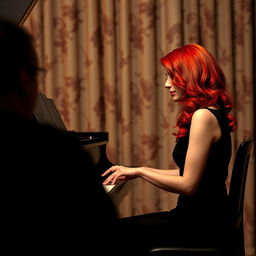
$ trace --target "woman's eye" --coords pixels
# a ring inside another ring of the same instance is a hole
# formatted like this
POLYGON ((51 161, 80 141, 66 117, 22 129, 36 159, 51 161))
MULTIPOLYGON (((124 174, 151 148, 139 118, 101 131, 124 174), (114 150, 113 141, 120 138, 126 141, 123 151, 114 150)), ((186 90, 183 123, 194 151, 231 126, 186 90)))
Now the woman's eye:
POLYGON ((167 80, 169 76, 168 73, 165 73, 165 77, 167 80))

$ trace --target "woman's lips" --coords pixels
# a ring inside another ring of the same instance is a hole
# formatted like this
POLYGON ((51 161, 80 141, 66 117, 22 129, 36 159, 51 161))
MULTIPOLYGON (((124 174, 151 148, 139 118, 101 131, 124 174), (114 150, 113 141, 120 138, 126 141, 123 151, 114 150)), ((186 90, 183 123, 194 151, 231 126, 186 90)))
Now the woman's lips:
POLYGON ((170 92, 171 96, 174 96, 175 92, 176 91, 172 91, 170 92))

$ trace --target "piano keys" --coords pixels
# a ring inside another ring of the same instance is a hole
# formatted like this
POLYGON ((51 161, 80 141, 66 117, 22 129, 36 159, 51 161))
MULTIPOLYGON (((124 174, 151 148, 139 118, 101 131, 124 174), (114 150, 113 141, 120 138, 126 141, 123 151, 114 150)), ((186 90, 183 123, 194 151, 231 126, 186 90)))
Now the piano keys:
POLYGON ((130 183, 126 181, 120 181, 116 184, 112 185, 104 185, 104 187, 105 191, 106 191, 117 208, 123 200, 124 198, 128 192, 130 187, 130 183))

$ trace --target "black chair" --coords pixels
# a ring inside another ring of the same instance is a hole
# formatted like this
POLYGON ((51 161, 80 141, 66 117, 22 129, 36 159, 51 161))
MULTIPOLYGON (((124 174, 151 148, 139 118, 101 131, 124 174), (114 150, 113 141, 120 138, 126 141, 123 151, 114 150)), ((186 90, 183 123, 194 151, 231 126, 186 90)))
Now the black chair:
POLYGON ((236 155, 231 178, 229 194, 229 211, 231 224, 231 228, 230 232, 231 236, 227 244, 226 248, 221 249, 219 248, 198 248, 164 247, 160 247, 152 248, 149 253, 150 256, 245 256, 244 242, 243 221, 244 197, 246 181, 248 166, 253 140, 251 139, 246 139, 240 144, 238 149, 236 155))

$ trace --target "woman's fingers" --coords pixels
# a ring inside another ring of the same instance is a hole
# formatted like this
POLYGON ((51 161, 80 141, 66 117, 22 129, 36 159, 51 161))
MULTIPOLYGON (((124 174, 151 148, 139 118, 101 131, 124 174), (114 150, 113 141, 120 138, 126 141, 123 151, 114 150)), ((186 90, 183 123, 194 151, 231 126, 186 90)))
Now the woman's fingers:
POLYGON ((103 185, 107 185, 111 183, 110 181, 111 181, 110 177, 109 177, 103 181, 103 185))
POLYGON ((117 165, 110 167, 109 169, 104 172, 101 176, 105 176, 109 173, 115 171, 117 170, 115 169, 119 166, 117 165))
POLYGON ((115 184, 116 181, 119 175, 115 172, 112 174, 108 177, 107 177, 103 183, 104 185, 111 184, 115 184))
POLYGON ((103 183, 104 185, 111 184, 115 184, 117 177, 118 179, 118 175, 117 171, 119 167, 120 166, 113 166, 110 168, 101 175, 104 176, 110 173, 110 172, 114 172, 108 176, 104 181, 103 183))
POLYGON ((112 172, 112 174, 111 174, 105 179, 103 183, 104 185, 111 184, 115 184, 117 181, 122 180, 126 180, 128 178, 126 174, 127 170, 125 169, 128 169, 122 166, 116 165, 111 167, 102 174, 102 176, 106 176, 108 174, 112 172))

